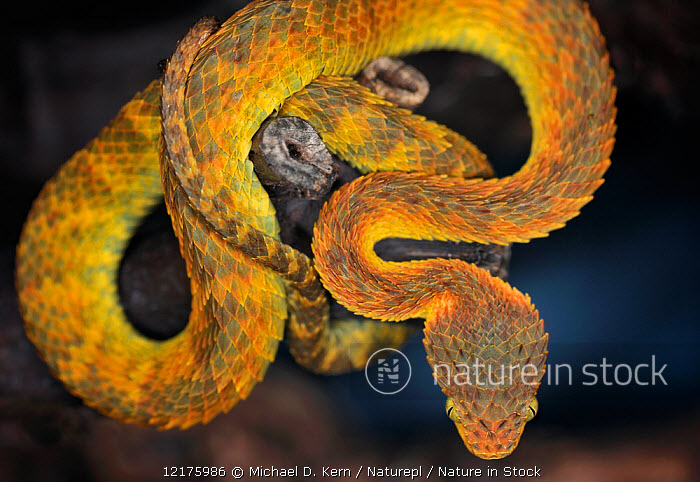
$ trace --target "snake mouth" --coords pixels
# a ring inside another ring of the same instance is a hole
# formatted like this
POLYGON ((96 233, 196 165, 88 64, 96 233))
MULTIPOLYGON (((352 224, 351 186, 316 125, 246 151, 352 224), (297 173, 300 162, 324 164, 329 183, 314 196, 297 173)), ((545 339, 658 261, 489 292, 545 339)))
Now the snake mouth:
POLYGON ((511 431, 507 437, 500 436, 494 431, 485 432, 478 430, 470 430, 460 423, 456 423, 457 428, 462 439, 468 450, 474 455, 482 459, 489 460, 505 458, 512 453, 517 447, 524 428, 524 424, 517 430, 514 438, 511 431))
POLYGON ((474 444, 471 451, 474 455, 482 459, 489 460, 497 459, 501 459, 506 457, 512 453, 515 449, 516 444, 511 445, 510 449, 504 449, 502 445, 500 444, 493 446, 489 444, 482 445, 478 444, 474 444))
POLYGON ((474 455, 482 459, 488 460, 497 459, 501 459, 506 457, 513 453, 519 443, 511 441, 505 444, 498 442, 493 443, 487 442, 475 442, 470 445, 466 444, 469 451, 474 455))

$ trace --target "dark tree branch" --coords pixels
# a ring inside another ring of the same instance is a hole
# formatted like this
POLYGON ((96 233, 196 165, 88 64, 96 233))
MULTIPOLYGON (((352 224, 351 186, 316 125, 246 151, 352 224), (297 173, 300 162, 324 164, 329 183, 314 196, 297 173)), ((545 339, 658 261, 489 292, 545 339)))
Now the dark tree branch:
POLYGON ((507 280, 508 274, 508 267, 511 255, 510 246, 488 245, 481 244, 438 241, 424 241, 394 238, 389 238, 378 242, 374 249, 378 256, 387 261, 405 261, 419 259, 437 258, 460 259, 478 266, 489 271, 493 275, 507 280))

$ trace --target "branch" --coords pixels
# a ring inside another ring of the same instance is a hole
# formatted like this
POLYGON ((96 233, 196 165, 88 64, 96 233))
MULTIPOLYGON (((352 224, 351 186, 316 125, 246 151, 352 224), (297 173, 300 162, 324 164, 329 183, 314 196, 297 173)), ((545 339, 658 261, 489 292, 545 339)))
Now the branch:
POLYGON ((371 62, 361 73, 358 78, 359 83, 373 91, 373 92, 402 107, 413 110, 423 103, 429 92, 429 83, 425 76, 415 68, 396 58, 381 57, 371 62))

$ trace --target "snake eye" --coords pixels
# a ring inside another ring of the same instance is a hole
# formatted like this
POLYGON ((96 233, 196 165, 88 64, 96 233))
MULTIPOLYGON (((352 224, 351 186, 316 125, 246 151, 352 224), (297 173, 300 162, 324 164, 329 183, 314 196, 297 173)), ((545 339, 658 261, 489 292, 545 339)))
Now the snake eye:
POLYGON ((527 410, 528 411, 526 417, 525 421, 528 422, 532 420, 537 414, 539 407, 538 401, 536 397, 533 397, 533 398, 527 410))
POLYGON ((448 397, 447 400, 445 409, 448 416, 453 422, 457 423, 459 422, 459 418, 455 409, 454 401, 452 397, 448 397))

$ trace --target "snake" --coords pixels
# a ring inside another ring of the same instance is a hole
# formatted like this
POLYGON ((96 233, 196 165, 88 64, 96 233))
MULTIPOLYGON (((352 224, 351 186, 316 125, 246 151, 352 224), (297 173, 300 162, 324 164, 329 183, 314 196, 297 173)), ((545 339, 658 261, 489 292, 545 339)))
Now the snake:
POLYGON ((438 258, 397 262, 380 259, 374 245, 386 237, 499 244, 524 243, 562 227, 589 202, 608 168, 616 131, 615 85, 603 36, 587 5, 576 0, 258 0, 243 8, 220 26, 205 18, 180 41, 162 76, 133 97, 95 139, 77 153, 47 182, 29 212, 16 252, 16 286, 27 333, 50 368, 72 393, 107 416, 126 422, 166 429, 205 423, 247 397, 265 373, 284 337, 298 363, 321 374, 362 368, 375 348, 400 345, 412 332, 402 320, 423 318, 423 344, 437 384, 446 396, 446 409, 468 451, 487 460, 512 454, 538 406, 536 394, 546 367, 548 335, 530 296, 464 260, 438 258), (373 59, 437 49, 455 50, 480 55, 502 67, 519 86, 533 127, 530 155, 517 173, 499 179, 477 147, 452 130, 396 106, 356 83, 352 77, 373 59), (329 150, 364 174, 336 191, 322 209, 314 230, 312 259, 281 242, 275 210, 249 159, 252 138, 265 120, 275 116, 302 116, 318 130, 329 150), (129 240, 143 218, 164 199, 185 261, 192 294, 189 324, 173 338, 153 341, 128 323, 116 286, 119 264, 129 240), (353 313, 370 319, 330 319, 328 293, 353 313), (497 370, 510 367, 510 383, 478 373, 466 384, 471 366, 497 370))

